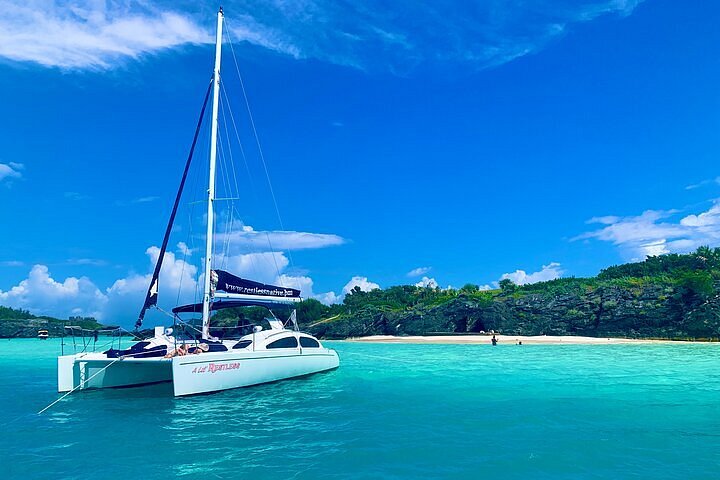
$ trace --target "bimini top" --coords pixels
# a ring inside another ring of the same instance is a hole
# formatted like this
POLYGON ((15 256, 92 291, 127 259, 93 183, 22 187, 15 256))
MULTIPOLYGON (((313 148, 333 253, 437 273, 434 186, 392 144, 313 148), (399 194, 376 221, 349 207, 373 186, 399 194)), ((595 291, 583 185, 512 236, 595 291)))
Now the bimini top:
MULTIPOLYGON (((213 311, 231 308, 253 306, 269 307, 276 306, 286 306, 291 302, 268 300, 269 299, 255 300, 235 300, 215 301, 210 304, 210 310, 213 311)), ((178 306, 172 309, 172 312, 176 314, 181 313, 199 313, 203 311, 203 303, 198 303, 192 304, 178 306)))
MULTIPOLYGON (((229 308, 252 306, 260 306, 267 307, 288 305, 301 301, 300 290, 261 283, 241 278, 221 270, 212 270, 211 283, 214 299, 210 306, 211 311, 229 308)), ((202 312, 203 303, 179 306, 173 309, 173 313, 179 313, 202 312)))

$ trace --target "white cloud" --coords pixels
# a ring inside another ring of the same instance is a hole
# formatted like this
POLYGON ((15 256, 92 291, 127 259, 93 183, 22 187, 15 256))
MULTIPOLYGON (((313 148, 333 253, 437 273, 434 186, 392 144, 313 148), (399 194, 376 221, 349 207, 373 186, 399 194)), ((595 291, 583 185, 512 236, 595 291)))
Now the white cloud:
POLYGON ((141 203, 147 203, 155 201, 159 199, 161 197, 155 196, 144 196, 146 197, 141 197, 131 200, 131 203, 136 203, 134 204, 141 203))
MULTIPOLYGON (((152 246, 145 251, 149 258, 147 273, 143 275, 139 274, 131 274, 124 278, 116 280, 111 287, 106 290, 107 304, 98 317, 105 322, 127 326, 132 325, 137 318, 152 277, 152 272, 159 256, 160 250, 157 246, 152 246)), ((159 277, 159 287, 158 304, 163 310, 168 311, 178 303, 190 303, 202 300, 198 290, 197 267, 175 257, 174 253, 166 251, 159 277)))
POLYGON ((112 67, 118 59, 132 58, 185 44, 199 43, 211 41, 209 29, 201 28, 186 15, 165 9, 157 9, 142 0, 121 0, 102 2, 88 0, 69 3, 40 0, 5 0, 0 9, 0 56, 16 61, 36 63, 47 67, 104 69, 112 67))
POLYGON ((409 277, 416 277, 424 275, 430 271, 432 267, 418 267, 405 274, 409 277))
MULTIPOLYGON (((387 70, 405 72, 421 64, 461 62, 483 68, 501 64, 537 51, 566 32, 571 25, 589 21, 606 14, 629 15, 642 0, 579 0, 572 2, 546 3, 539 0, 507 4, 500 2, 458 2, 439 8, 432 3, 400 2, 384 5, 359 1, 337 2, 326 0, 245 0, 228 8, 226 22, 234 41, 243 41, 296 58, 311 58, 367 70, 387 70)), ((213 22, 211 10, 193 2, 181 0, 165 6, 154 6, 143 0, 52 2, 45 0, 5 0, 0 11, 0 56, 13 60, 67 69, 104 69, 113 67, 122 59, 135 58, 184 45, 213 42, 213 22)))
POLYGON ((540 271, 528 274, 523 270, 516 270, 515 272, 503 274, 500 279, 509 279, 517 285, 523 285, 546 281, 552 280, 562 277, 563 271, 560 264, 556 262, 551 262, 550 264, 544 265, 540 271))
POLYGON ((7 261, 0 261, 0 266, 12 267, 16 267, 23 266, 26 264, 24 262, 16 260, 9 260, 7 261))
POLYGON ((91 316, 100 317, 107 302, 106 296, 86 277, 69 277, 60 283, 52 278, 46 265, 34 265, 31 270, 27 279, 23 280, 17 285, 6 291, 0 291, 0 301, 4 305, 16 308, 28 309, 36 314, 54 316, 65 318, 72 316, 91 316))
MULTIPOLYGON (((369 281, 367 277, 359 276, 353 276, 349 282, 343 287, 341 294, 337 294, 333 291, 318 294, 312 293, 312 289, 309 290, 309 297, 314 298, 327 305, 342 303, 346 295, 352 291, 357 285, 364 293, 381 287, 376 283, 369 281)), ((310 281, 310 288, 312 285, 312 281, 310 281)))
POLYGON ((369 281, 367 277, 355 276, 343 287, 342 293, 346 295, 356 287, 359 287, 361 291, 366 292, 377 289, 380 289, 380 286, 376 283, 369 281))
POLYGON ((5 180, 3 179, 21 178, 22 174, 21 172, 24 168, 23 164, 11 162, 7 164, 0 163, 0 181, 5 180))
POLYGON ((260 45, 247 34, 247 30, 257 33, 261 38, 272 39, 273 48, 299 58, 312 58, 366 70, 386 70, 406 72, 422 64, 468 63, 481 68, 498 65, 537 51, 566 32, 571 25, 590 21, 604 14, 629 15, 642 0, 581 0, 557 3, 536 1, 507 3, 497 2, 454 2, 441 8, 432 3, 398 2, 381 6, 361 1, 335 2, 327 0, 305 0, 268 2, 263 0, 248 0, 243 3, 248 18, 243 18, 246 39, 260 45))
POLYGON ((63 262, 67 265, 78 265, 101 266, 107 266, 108 262, 104 260, 100 259, 86 258, 73 258, 63 262))
MULTIPOLYGON (((109 288, 102 290, 86 277, 69 277, 60 283, 51 277, 47 266, 35 265, 28 278, 5 292, 0 289, 0 304, 29 310, 34 313, 63 317, 74 315, 93 316, 104 323, 131 328, 135 321, 150 283, 153 270, 160 252, 159 247, 153 246, 145 250, 148 260, 145 273, 132 273, 115 281, 109 288)), ((357 284, 365 291, 380 287, 365 277, 354 277, 345 287, 341 296, 333 292, 317 293, 313 292, 313 279, 306 275, 291 275, 285 272, 290 262, 283 252, 257 252, 253 253, 216 258, 216 268, 226 269, 236 275, 258 281, 300 289, 304 298, 315 298, 326 304, 342 302, 345 294, 357 284)), ((196 266, 188 263, 171 252, 166 252, 160 274, 158 304, 161 309, 168 312, 178 304, 201 302, 203 275, 196 266)), ((146 317, 145 326, 167 323, 169 319, 160 313, 150 309, 146 317)), ((73 259, 65 264, 82 265, 94 265, 97 261, 90 259, 73 259)), ((3 266, 21 266, 23 262, 8 261, 0 263, 3 266)), ((181 252, 188 246, 179 244, 178 248, 181 252)))
POLYGON ((437 282, 434 278, 430 278, 426 276, 424 276, 419 282, 415 283, 416 288, 417 287, 426 288, 436 288, 439 286, 437 282))
POLYGON ((67 191, 69 192, 64 192, 64 197, 73 200, 77 200, 77 201, 89 199, 90 197, 81 193, 72 191, 67 191))
POLYGON ((342 302, 344 295, 338 295, 331 291, 323 293, 314 293, 313 288, 313 279, 307 276, 295 276, 284 274, 279 276, 274 283, 281 286, 300 289, 303 298, 313 298, 327 305, 329 305, 342 302))
POLYGON ((685 188, 687 190, 691 190, 703 187, 709 185, 720 185, 720 177, 717 177, 713 179, 707 179, 700 182, 696 184, 687 185, 685 188))
POLYGON ((126 207, 128 206, 146 203, 157 201, 161 197, 155 196, 146 196, 144 197, 140 197, 128 200, 119 200, 115 202, 115 205, 120 206, 126 207))
POLYGON ((642 260, 648 256, 691 251, 703 245, 715 246, 720 244, 720 200, 716 200, 708 210, 678 218, 680 212, 676 210, 661 211, 655 210, 648 210, 637 216, 615 217, 600 217, 611 220, 602 223, 596 219, 591 219, 590 223, 600 223, 606 226, 600 229, 584 233, 572 240, 593 239, 610 242, 618 247, 621 253, 627 260, 636 261, 642 260))
MULTIPOLYGON (((335 234, 327 234, 291 231, 257 231, 248 225, 242 225, 242 228, 227 234, 221 233, 215 236, 217 243, 232 246, 231 253, 240 251, 255 250, 265 251, 270 250, 279 251, 313 249, 345 244, 345 239, 335 234)), ((224 227, 220 225, 219 230, 224 231, 224 227)))
POLYGON ((324 304, 329 305, 341 303, 344 296, 339 296, 332 291, 328 292, 319 294, 316 294, 312 297, 324 304))
POLYGON ((256 252, 247 254, 229 255, 225 256, 221 255, 217 255, 214 263, 216 268, 229 271, 238 276, 265 283, 273 283, 284 271, 289 265, 289 260, 283 252, 256 252))
POLYGON ((185 242, 178 242, 177 244, 177 248, 179 253, 185 256, 191 256, 196 249, 193 249, 189 248, 185 242))

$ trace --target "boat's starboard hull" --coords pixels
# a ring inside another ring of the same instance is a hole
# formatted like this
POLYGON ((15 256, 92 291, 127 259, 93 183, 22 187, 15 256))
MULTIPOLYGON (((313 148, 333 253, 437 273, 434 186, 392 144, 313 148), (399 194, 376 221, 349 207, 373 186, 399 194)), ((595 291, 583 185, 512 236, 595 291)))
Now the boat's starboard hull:
POLYGON ((338 354, 332 349, 319 348, 312 351, 293 349, 268 350, 260 352, 241 352, 230 354, 204 354, 200 356, 175 357, 172 364, 174 392, 175 396, 193 395, 249 386, 312 374, 333 369, 339 366, 338 354))

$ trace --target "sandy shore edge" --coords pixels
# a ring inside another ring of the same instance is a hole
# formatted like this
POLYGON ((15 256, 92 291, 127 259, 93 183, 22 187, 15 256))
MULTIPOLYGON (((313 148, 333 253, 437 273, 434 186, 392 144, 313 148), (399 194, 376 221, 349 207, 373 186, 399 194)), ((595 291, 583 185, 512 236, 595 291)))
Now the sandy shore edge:
MULTIPOLYGON (((669 343, 702 343, 700 342, 661 340, 632 339, 620 338, 605 338, 574 336, 533 336, 505 335, 495 334, 498 344, 512 344, 517 346, 521 341, 522 345, 543 344, 594 345, 605 344, 646 344, 669 343)), ((446 336, 391 336, 377 335, 364 337, 349 338, 345 341, 365 343, 401 343, 424 344, 490 344, 492 335, 468 335, 446 336)))

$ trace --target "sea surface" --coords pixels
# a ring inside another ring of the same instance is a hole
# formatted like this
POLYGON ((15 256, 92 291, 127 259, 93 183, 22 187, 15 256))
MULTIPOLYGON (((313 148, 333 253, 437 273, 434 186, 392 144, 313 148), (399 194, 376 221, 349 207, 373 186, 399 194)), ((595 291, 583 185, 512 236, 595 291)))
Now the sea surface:
POLYGON ((74 393, 40 416, 36 413, 56 398, 56 357, 60 349, 58 340, 17 339, 0 341, 0 471, 3 479, 237 479, 400 479, 433 478, 528 479, 720 479, 720 344, 607 345, 401 345, 325 342, 340 353, 341 368, 325 374, 215 394, 175 399, 170 385, 74 393))

